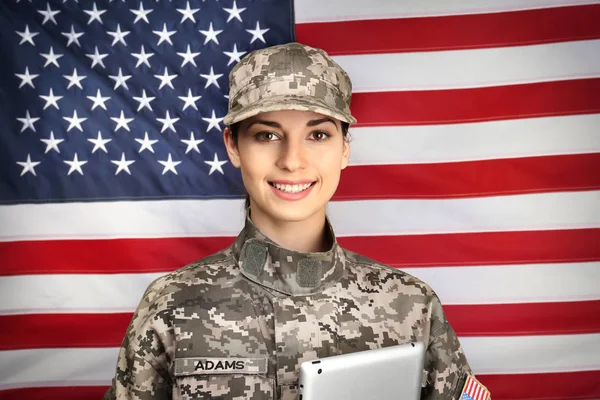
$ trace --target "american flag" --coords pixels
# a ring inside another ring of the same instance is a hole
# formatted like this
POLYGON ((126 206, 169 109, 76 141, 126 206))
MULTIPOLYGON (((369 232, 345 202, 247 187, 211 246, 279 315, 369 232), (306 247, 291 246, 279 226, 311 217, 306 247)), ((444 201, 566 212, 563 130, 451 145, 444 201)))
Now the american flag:
POLYGON ((328 212, 343 246, 425 279, 439 295, 477 377, 497 399, 600 399, 600 22, 600 1, 566 0, 296 0, 130 0, 6 0, 0 3, 0 127, 0 399, 92 399, 101 397, 114 373, 117 351, 133 311, 151 279, 228 246, 243 225, 243 188, 238 171, 228 162, 221 136, 227 104, 228 73, 238 60, 253 49, 294 40, 327 50, 349 72, 354 84, 352 111, 360 123, 351 129, 351 166, 346 169, 328 212))

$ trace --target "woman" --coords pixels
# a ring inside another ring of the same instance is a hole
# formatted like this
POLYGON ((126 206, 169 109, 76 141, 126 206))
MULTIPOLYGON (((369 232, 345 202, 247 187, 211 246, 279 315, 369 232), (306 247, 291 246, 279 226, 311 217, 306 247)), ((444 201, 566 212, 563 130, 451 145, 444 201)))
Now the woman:
POLYGON ((411 276, 340 248, 326 214, 326 205, 336 190, 342 170, 347 166, 349 157, 348 126, 356 121, 350 112, 351 84, 349 77, 325 52, 295 43, 254 51, 241 61, 230 73, 229 112, 225 119, 224 141, 232 164, 240 169, 248 194, 245 226, 233 244, 222 251, 158 279, 149 286, 131 322, 121 348, 115 378, 104 399, 296 399, 299 363, 307 360, 414 341, 424 341, 427 347, 422 399, 455 399, 461 396, 465 381, 471 372, 456 335, 446 320, 439 299, 428 285, 411 276))

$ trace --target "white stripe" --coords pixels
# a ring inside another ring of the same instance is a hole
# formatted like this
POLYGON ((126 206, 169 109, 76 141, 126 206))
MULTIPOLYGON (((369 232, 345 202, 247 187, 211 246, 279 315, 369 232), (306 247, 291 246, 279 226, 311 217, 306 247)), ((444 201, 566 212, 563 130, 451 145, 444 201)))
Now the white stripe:
MULTIPOLYGON (((485 304, 510 303, 553 302, 600 299, 600 262, 568 263, 492 266, 408 268, 404 270, 429 284, 438 294, 443 304, 485 304)), ((146 274, 132 274, 27 275, 0 277, 0 315, 8 315, 30 313, 105 313, 134 311, 149 283, 162 274, 158 273, 146 274)))
POLYGON ((600 369, 600 334, 582 334, 580 335, 524 336, 490 337, 462 337, 460 340, 468 360, 475 374, 501 374, 570 372, 600 369))
POLYGON ((445 51, 336 56, 335 60, 343 67, 352 79, 353 92, 372 92, 466 88, 496 86, 593 77, 600 77, 600 39, 524 46, 445 51))
POLYGON ((590 153, 600 152, 600 114, 520 119, 486 122, 443 125, 372 127, 350 128, 351 144, 350 165, 356 165, 408 164, 421 163, 436 163, 556 155, 590 153))
POLYGON ((372 0, 368 1, 360 0, 295 0, 295 17, 296 23, 372 19, 402 18, 428 16, 454 15, 499 12, 589 4, 597 4, 598 0, 458 0, 405 0, 401 1, 393 0, 372 0))
MULTIPOLYGON (((592 228, 600 227, 600 191, 580 191, 458 199, 434 199, 430 200, 412 199, 390 200, 336 201, 328 204, 328 213, 338 236, 357 236, 443 233, 592 228)), ((167 200, 161 201, 143 201, 92 203, 71 203, 0 206, 0 220, 4 223, 0 229, 0 241, 23 240, 181 237, 236 236, 243 225, 243 200, 167 200)))
MULTIPOLYGON (((593 370, 600 369, 600 334, 582 335, 530 336, 510 337, 465 337, 460 339, 469 362, 476 374, 504 374, 593 370)), ((0 389, 22 387, 83 385, 92 383, 108 385, 115 372, 118 348, 75 348, 73 349, 43 349, 4 351, 0 352, 0 389)))

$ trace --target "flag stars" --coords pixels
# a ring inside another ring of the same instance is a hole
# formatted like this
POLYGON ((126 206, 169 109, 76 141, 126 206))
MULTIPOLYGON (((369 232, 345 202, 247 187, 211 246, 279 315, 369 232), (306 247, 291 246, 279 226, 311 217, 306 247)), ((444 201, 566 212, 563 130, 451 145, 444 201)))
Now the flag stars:
POLYGON ((21 79, 21 84, 20 82, 19 88, 21 88, 25 85, 28 85, 35 89, 35 87, 33 83, 33 79, 37 78, 40 74, 30 74, 27 66, 24 73, 25 74, 15 74, 17 77, 21 79))
POLYGON ((93 54, 86 54, 86 56, 92 60, 92 63, 91 68, 94 68, 98 63, 102 68, 106 69, 106 67, 103 62, 103 59, 107 57, 109 53, 106 53, 100 54, 98 50, 98 46, 95 46, 95 50, 93 54))
POLYGON ((243 22, 241 17, 241 13, 247 9, 245 8, 237 8, 236 1, 234 0, 232 8, 223 8, 224 12, 225 11, 229 14, 228 18, 226 22, 230 22, 234 18, 240 20, 238 21, 243 22))
POLYGON ((117 119, 117 117, 111 117, 111 121, 112 120, 117 123, 117 124, 114 130, 116 132, 121 128, 123 128, 129 132, 130 132, 130 128, 129 128, 128 124, 134 120, 134 118, 125 118, 123 110, 122 109, 120 115, 117 119))
POLYGON ((30 43, 31 45, 35 46, 33 39, 36 36, 40 34, 37 32, 31 32, 29 29, 28 25, 25 25, 25 29, 23 32, 15 31, 22 38, 18 45, 20 45, 24 44, 26 42, 30 43))
POLYGON ((139 105, 137 111, 138 112, 144 108, 148 108, 151 111, 153 111, 152 106, 151 108, 150 102, 154 100, 156 98, 154 97, 148 97, 147 98, 146 93, 144 88, 142 92, 142 97, 133 97, 133 99, 139 103, 139 105))
POLYGON ((229 161, 220 161, 218 158, 217 154, 215 153, 213 161, 203 161, 207 164, 211 166, 209 173, 209 175, 212 175, 215 171, 219 171, 223 176, 224 174, 224 170, 223 172, 222 166, 228 162, 229 161))
POLYGON ((51 130, 49 139, 41 139, 39 140, 45 144, 46 144, 46 148, 44 152, 44 154, 45 154, 52 150, 57 151, 55 152, 60 153, 59 147, 57 146, 65 140, 63 139, 56 139, 53 132, 51 130))
POLYGON ((202 97, 200 96, 192 96, 191 87, 188 91, 188 95, 186 96, 178 96, 180 100, 181 98, 185 103, 183 107, 183 111, 185 111, 188 107, 192 107, 196 110, 199 110, 198 109, 195 103, 202 97))
POLYGON ((161 31, 153 31, 153 33, 160 37, 159 41, 158 41, 157 45, 159 45, 164 41, 168 42, 172 47, 173 44, 170 37, 176 33, 176 31, 167 31, 166 24, 165 22, 163 25, 163 30, 161 31))
POLYGON ((110 100, 111 97, 103 97, 99 88, 97 90, 96 96, 86 96, 87 98, 93 102, 93 103, 91 107, 92 112, 96 107, 100 107, 104 109, 106 112, 107 108, 105 104, 107 102, 106 101, 110 100))
POLYGON ((181 20, 180 23, 182 23, 188 19, 190 19, 194 24, 196 21, 193 14, 197 13, 200 9, 199 8, 195 9, 191 9, 189 1, 188 1, 185 9, 177 9, 177 11, 183 15, 181 20))
POLYGON ((147 17, 149 13, 150 13, 154 10, 153 9, 145 10, 143 7, 143 3, 141 2, 138 10, 130 10, 132 13, 136 15, 136 17, 134 21, 134 24, 141 20, 146 21, 144 22, 149 23, 149 21, 147 17))
POLYGON ((114 90, 115 90, 121 86, 122 86, 127 90, 129 90, 128 85, 127 87, 126 81, 130 79, 132 75, 122 75, 122 70, 123 69, 119 68, 118 75, 114 76, 109 75, 109 78, 115 81, 115 85, 113 89, 114 90))
POLYGON ((214 71, 212 65, 209 74, 200 74, 201 77, 207 80, 206 84, 205 85, 205 89, 214 84, 217 88, 220 88, 219 84, 217 80, 223 76, 223 74, 214 74, 214 71))
POLYGON ((66 37, 68 38, 68 40, 67 47, 68 47, 73 43, 74 43, 79 47, 81 47, 81 44, 79 42, 78 38, 84 35, 84 33, 82 32, 78 32, 80 33, 74 31, 74 25, 71 26, 71 31, 69 32, 62 32, 61 34, 66 37))
POLYGON ((132 57, 133 56, 137 58, 136 68, 138 68, 142 63, 150 67, 149 58, 153 56, 155 54, 153 53, 145 53, 145 50, 143 44, 141 47, 140 53, 132 53, 132 57))
POLYGON ((40 95, 38 96, 43 99, 46 103, 43 109, 44 110, 50 106, 54 106, 57 110, 61 110, 60 109, 57 102, 65 96, 55 96, 52 88, 50 88, 48 96, 40 95))
POLYGON ((192 53, 190 47, 189 43, 187 46, 187 50, 185 53, 181 52, 179 52, 176 54, 183 58, 182 62, 181 67, 185 66, 188 62, 197 67, 196 63, 194 59, 196 57, 201 54, 200 52, 192 53))
POLYGON ((209 123, 209 125, 207 129, 207 132, 214 128, 215 128, 221 132, 221 128, 219 124, 224 118, 218 118, 215 116, 215 112, 216 111, 212 110, 212 114, 210 118, 201 118, 205 121, 209 123))
POLYGON ((231 63, 236 62, 240 62, 240 57, 247 53, 245 52, 238 52, 236 43, 234 46, 232 52, 222 52, 226 55, 230 57, 230 59, 227 65, 228 67, 231 63))
POLYGON ((171 81, 177 77, 177 74, 172 75, 168 75, 167 67, 165 67, 165 70, 163 75, 154 75, 157 79, 161 80, 161 83, 158 89, 162 89, 165 85, 167 85, 173 89, 174 89, 173 85, 171 81))
POLYGON ((22 176, 29 172, 35 176, 37 176, 35 171, 35 167, 39 165, 41 163, 38 161, 33 161, 32 162, 31 157, 28 153, 26 161, 22 162, 15 162, 19 165, 24 168, 23 169, 20 175, 21 176, 22 176))
POLYGON ((53 48, 53 46, 51 46, 49 52, 50 53, 40 53, 40 55, 46 59, 46 61, 43 67, 45 68, 46 67, 51 64, 54 64, 55 66, 60 68, 60 66, 58 63, 58 59, 64 56, 63 54, 55 54, 53 48))
POLYGON ((104 24, 103 23, 100 16, 107 12, 105 11, 107 10, 98 10, 96 6, 96 3, 94 1, 93 5, 93 9, 91 10, 83 10, 86 14, 90 15, 90 18, 87 24, 87 25, 91 24, 94 20, 97 20, 100 24, 104 24))
POLYGON ((102 135, 100 131, 98 131, 98 134, 96 139, 86 139, 93 144, 94 144, 94 146, 92 150, 92 154, 96 152, 97 150, 101 150, 107 153, 106 144, 113 140, 111 139, 103 139, 102 135))
POLYGON ((128 46, 127 45, 124 39, 124 38, 130 34, 130 31, 121 31, 120 26, 120 24, 117 25, 117 30, 115 31, 107 31, 107 33, 115 39, 113 41, 111 45, 113 48, 117 42, 121 42, 124 46, 128 46))
POLYGON ((267 43, 266 42, 263 35, 270 30, 269 28, 265 29, 261 29, 260 26, 259 22, 257 20, 256 26, 257 27, 253 30, 246 29, 246 31, 252 34, 252 39, 251 37, 250 43, 252 43, 256 40, 260 40, 264 43, 267 43))
POLYGON ((163 125, 161 129, 161 133, 163 133, 166 129, 170 129, 174 132, 176 132, 174 125, 175 122, 179 121, 180 118, 171 118, 169 112, 170 111, 166 111, 166 115, 165 118, 157 118, 157 121, 161 122, 163 125))
POLYGON ((217 31, 213 30, 213 26, 212 21, 209 26, 209 30, 206 31, 202 30, 198 31, 201 33, 205 36, 205 39, 204 44, 206 44, 210 41, 214 41, 216 44, 220 44, 219 43, 217 36, 223 32, 223 30, 219 30, 217 31))
POLYGON ((44 16, 42 23, 43 26, 46 22, 50 21, 56 25, 57 25, 57 21, 54 17, 58 14, 60 13, 60 9, 55 11, 50 8, 50 4, 48 2, 46 10, 37 10, 37 12, 43 16, 44 16))
POLYGON ((85 175, 84 174, 81 167, 87 163, 87 161, 80 161, 76 152, 72 161, 66 160, 62 161, 66 164, 70 166, 70 168, 67 174, 68 175, 76 171, 81 175, 85 175))
POLYGON ((199 151, 198 145, 204 142, 204 140, 200 139, 195 139, 194 134, 193 132, 190 132, 190 138, 189 140, 185 139, 181 139, 181 142, 185 143, 187 146, 185 153, 186 155, 187 153, 193 150, 198 153, 200 154, 200 149, 199 151))
POLYGON ((82 84, 81 86, 81 81, 87 78, 87 76, 79 76, 75 67, 72 75, 63 75, 63 77, 69 81, 69 83, 66 89, 70 89, 72 86, 76 86, 83 90, 82 84))
POLYGON ((111 160, 112 163, 116 165, 118 167, 114 175, 118 175, 121 171, 125 171, 127 174, 131 175, 131 173, 129 169, 129 166, 135 162, 135 160, 126 160, 124 152, 122 152, 122 156, 120 160, 111 160))
POLYGON ((144 139, 140 139, 136 138, 135 141, 139 143, 141 146, 139 150, 138 149, 138 153, 140 153, 145 150, 149 150, 150 152, 154 153, 153 145, 159 141, 157 140, 150 140, 146 131, 144 139))
POLYGON ((67 132, 69 132, 72 128, 76 128, 82 132, 84 132, 82 128, 81 123, 88 119, 86 118, 79 118, 75 109, 73 112, 73 116, 71 117, 63 117, 63 119, 69 122, 69 127, 68 125, 67 132))
POLYGON ((29 109, 28 111, 27 109, 25 118, 18 118, 16 119, 20 122, 24 124, 23 125, 20 131, 21 132, 22 132, 29 128, 33 131, 35 132, 36 131, 34 125, 34 123, 38 121, 41 118, 33 118, 30 116, 29 109))
POLYGON ((173 162, 171 153, 169 153, 168 158, 167 160, 158 160, 159 163, 164 166, 162 173, 163 176, 166 172, 171 172, 175 174, 176 175, 178 175, 176 168, 180 163, 181 165, 181 161, 174 161, 173 162))

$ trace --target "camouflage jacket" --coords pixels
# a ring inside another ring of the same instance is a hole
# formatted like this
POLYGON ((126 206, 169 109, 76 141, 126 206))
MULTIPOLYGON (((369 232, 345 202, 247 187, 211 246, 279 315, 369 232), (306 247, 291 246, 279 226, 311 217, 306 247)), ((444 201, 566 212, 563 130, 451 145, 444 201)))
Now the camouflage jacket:
POLYGON ((157 279, 149 286, 134 315, 120 349, 115 378, 104 399, 272 399, 296 399, 300 363, 307 360, 421 340, 427 345, 422 399, 456 399, 460 396, 464 381, 471 371, 456 335, 446 320, 439 299, 427 284, 401 271, 383 265, 341 248, 337 242, 328 223, 333 245, 329 251, 320 253, 299 253, 282 248, 261 234, 247 217, 245 227, 232 245, 220 252, 157 279))

